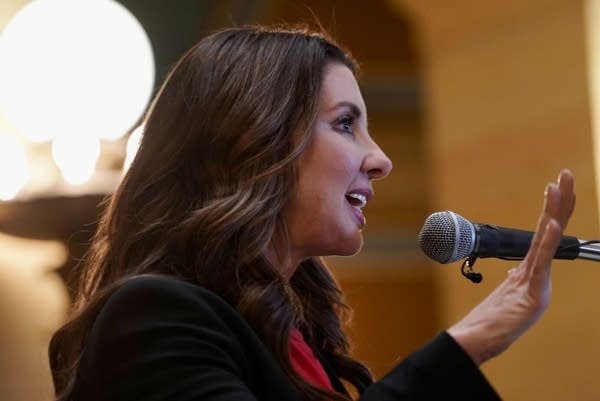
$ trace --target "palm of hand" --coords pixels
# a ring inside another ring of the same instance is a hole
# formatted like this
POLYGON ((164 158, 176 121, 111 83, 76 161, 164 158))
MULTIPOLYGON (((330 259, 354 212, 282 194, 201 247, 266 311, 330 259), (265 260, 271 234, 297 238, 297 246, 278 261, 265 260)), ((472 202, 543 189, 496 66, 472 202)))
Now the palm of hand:
POLYGON ((548 306, 551 293, 551 263, 564 230, 573 211, 575 203, 574 182, 572 173, 566 169, 560 172, 557 184, 551 183, 546 188, 544 206, 527 256, 515 269, 510 270, 507 278, 463 319, 447 331, 456 340, 478 365, 504 351, 522 334, 537 321, 548 306))

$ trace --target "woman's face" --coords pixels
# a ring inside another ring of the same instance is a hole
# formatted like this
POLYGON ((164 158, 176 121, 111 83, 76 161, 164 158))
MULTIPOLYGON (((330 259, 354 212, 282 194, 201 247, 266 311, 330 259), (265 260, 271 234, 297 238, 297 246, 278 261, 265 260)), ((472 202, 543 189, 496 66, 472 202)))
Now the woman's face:
POLYGON ((291 250, 291 261, 297 263, 311 256, 338 255, 350 255, 359 251, 362 245, 362 230, 366 223, 363 208, 373 196, 372 181, 383 178, 391 171, 392 163, 369 135, 365 104, 354 76, 350 69, 339 63, 332 63, 326 68, 317 117, 313 128, 312 141, 299 159, 298 171, 299 175, 298 190, 286 207, 284 214, 289 231, 291 250))

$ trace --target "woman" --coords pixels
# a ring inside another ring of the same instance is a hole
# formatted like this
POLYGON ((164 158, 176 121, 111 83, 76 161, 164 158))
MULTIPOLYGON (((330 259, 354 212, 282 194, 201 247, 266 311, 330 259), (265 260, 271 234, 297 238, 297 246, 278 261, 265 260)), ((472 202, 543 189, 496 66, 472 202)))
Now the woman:
POLYGON ((342 324, 346 308, 339 288, 319 257, 325 255, 352 255, 362 247, 363 208, 372 196, 372 181, 386 177, 392 164, 368 134, 365 105, 355 80, 356 64, 349 54, 324 35, 306 30, 252 27, 223 30, 203 39, 183 56, 171 72, 147 114, 141 148, 107 208, 85 264, 74 316, 53 338, 49 349, 57 400, 348 400, 353 392, 362 400, 499 399, 477 366, 505 349, 534 322, 548 303, 551 258, 574 207, 573 178, 569 171, 561 172, 559 184, 548 184, 545 205, 531 249, 523 263, 484 301, 465 318, 406 359, 380 381, 373 383, 368 369, 351 356, 342 324))

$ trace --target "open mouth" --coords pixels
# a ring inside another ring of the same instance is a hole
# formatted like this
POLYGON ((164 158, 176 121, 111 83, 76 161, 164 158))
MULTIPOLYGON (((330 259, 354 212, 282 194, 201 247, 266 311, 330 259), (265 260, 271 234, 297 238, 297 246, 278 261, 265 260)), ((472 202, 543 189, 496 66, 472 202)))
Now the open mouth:
POLYGON ((367 201, 366 196, 362 194, 352 193, 350 193, 345 196, 347 201, 353 206, 360 208, 362 208, 366 205, 367 201))

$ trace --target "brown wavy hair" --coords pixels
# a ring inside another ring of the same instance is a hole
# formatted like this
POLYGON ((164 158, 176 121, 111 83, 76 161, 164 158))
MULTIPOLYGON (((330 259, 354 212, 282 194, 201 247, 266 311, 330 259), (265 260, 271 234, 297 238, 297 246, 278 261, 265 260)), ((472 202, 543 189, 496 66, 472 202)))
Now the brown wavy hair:
POLYGON ((351 358, 348 340, 342 328, 348 309, 337 283, 319 258, 304 260, 289 281, 266 260, 265 253, 274 236, 287 239, 282 209, 297 186, 297 159, 309 143, 325 69, 329 63, 342 63, 356 73, 357 64, 349 54, 324 33, 303 28, 255 26, 222 30, 204 38, 182 56, 172 69, 144 118, 144 133, 139 150, 119 187, 109 200, 90 249, 82 265, 81 277, 72 316, 68 322, 54 334, 49 347, 50 361, 57 400, 69 400, 73 391, 78 364, 93 322, 108 297, 127 280, 143 274, 169 275, 206 287, 228 300, 257 332, 294 384, 307 400, 343 400, 348 396, 319 389, 302 380, 292 369, 288 353, 288 344, 291 327, 298 327, 315 350, 330 361, 341 378, 355 386, 360 391, 373 380, 366 366, 351 358))

